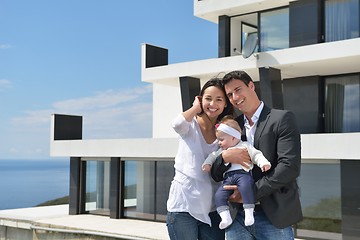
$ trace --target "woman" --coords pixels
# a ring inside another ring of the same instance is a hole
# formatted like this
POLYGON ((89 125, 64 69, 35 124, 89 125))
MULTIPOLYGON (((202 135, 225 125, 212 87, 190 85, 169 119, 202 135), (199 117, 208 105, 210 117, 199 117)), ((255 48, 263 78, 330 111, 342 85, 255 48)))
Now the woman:
POLYGON ((180 136, 178 153, 175 158, 175 175, 171 185, 167 205, 168 214, 167 217, 167 226, 169 235, 171 240, 183 240, 210 239, 219 240, 224 239, 224 231, 219 229, 220 218, 215 210, 213 196, 219 185, 213 181, 208 173, 202 171, 202 164, 205 158, 212 152, 217 150, 218 146, 215 131, 215 125, 223 116, 233 114, 233 108, 227 97, 222 83, 220 79, 215 78, 208 81, 201 90, 200 95, 196 97, 191 108, 181 114, 173 121, 173 128, 180 136))

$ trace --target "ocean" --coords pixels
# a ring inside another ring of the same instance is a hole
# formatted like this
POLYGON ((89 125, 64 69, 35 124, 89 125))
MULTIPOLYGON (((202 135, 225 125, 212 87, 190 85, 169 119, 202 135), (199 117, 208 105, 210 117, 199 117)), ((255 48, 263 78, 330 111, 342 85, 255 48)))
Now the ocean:
MULTIPOLYGON (((0 160, 0 210, 33 207, 41 203, 69 195, 69 177, 70 159, 48 159, 46 160, 0 160)), ((304 209, 318 204, 324 199, 340 199, 341 193, 340 166, 337 164, 302 164, 301 176, 298 180, 300 191, 302 205, 304 209)), ((133 174, 126 174, 126 185, 136 184, 136 166, 135 162, 128 162, 126 169, 127 172, 133 172, 133 174)))
POLYGON ((69 194, 69 177, 70 159, 48 159, 46 160, 0 160, 0 210, 33 207, 41 203, 58 198, 66 196, 69 194))

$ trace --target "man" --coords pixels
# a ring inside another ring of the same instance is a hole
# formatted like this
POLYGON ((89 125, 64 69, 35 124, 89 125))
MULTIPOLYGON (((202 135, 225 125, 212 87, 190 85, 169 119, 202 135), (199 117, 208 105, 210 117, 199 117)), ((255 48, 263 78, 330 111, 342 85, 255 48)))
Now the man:
MULTIPOLYGON (((233 223, 226 231, 227 240, 238 239, 269 239, 273 240, 290 239, 294 239, 292 225, 298 222, 302 219, 302 214, 298 191, 298 186, 296 180, 300 173, 301 161, 301 151, 300 134, 294 116, 291 112, 284 110, 271 109, 265 105, 258 97, 255 91, 255 86, 250 76, 245 71, 233 71, 223 76, 223 82, 227 96, 234 107, 238 108, 243 114, 236 119, 242 128, 248 142, 261 151, 270 162, 272 166, 270 170, 266 172, 262 172, 256 165, 252 171, 255 184, 254 186, 255 198, 258 203, 255 208, 255 221, 254 225, 247 227, 244 224, 244 211, 239 211, 233 223)), ((244 149, 232 149, 224 151, 218 160, 226 162, 243 164, 250 161, 244 149)), ((236 189, 233 185, 227 189, 236 189)))

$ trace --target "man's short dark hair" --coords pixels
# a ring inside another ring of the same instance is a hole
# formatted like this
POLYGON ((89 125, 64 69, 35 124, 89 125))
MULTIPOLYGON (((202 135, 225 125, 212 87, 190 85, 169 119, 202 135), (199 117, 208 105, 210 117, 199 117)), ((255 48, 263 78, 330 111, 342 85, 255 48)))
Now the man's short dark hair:
POLYGON ((238 70, 234 71, 232 71, 228 73, 224 76, 222 80, 224 85, 225 85, 233 79, 240 80, 241 80, 247 87, 249 83, 253 81, 249 75, 244 71, 238 70))

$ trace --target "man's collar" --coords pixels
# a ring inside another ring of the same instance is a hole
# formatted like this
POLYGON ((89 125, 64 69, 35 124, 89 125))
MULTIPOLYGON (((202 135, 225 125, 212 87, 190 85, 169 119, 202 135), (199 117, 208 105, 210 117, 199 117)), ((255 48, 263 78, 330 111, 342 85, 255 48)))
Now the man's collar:
MULTIPOLYGON (((254 123, 256 123, 259 118, 264 106, 264 105, 263 101, 260 101, 260 105, 259 106, 252 117, 251 116, 251 121, 254 123)), ((244 119, 245 123, 249 124, 248 120, 244 114, 244 119)))

